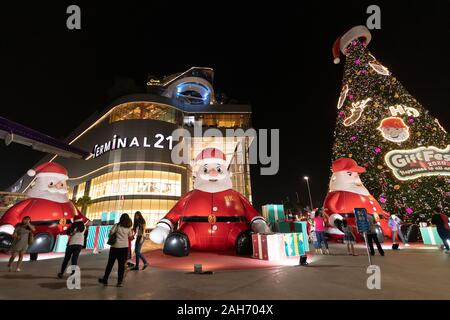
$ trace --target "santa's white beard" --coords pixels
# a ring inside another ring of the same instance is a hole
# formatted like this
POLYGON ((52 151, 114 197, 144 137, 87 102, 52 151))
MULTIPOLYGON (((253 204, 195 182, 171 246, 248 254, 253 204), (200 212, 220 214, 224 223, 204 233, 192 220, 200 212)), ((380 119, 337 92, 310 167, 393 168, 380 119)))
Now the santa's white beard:
POLYGON ((232 185, 231 179, 228 175, 226 178, 219 180, 215 181, 211 181, 200 178, 202 177, 197 177, 195 180, 194 185, 194 189, 206 192, 212 193, 219 192, 231 189, 232 185))
POLYGON ((27 195, 31 198, 37 198, 44 199, 60 203, 65 203, 69 201, 67 193, 67 191, 65 190, 59 189, 61 190, 55 189, 51 190, 51 192, 49 188, 41 189, 43 188, 37 188, 37 186, 33 186, 27 193, 27 195))
POLYGON ((367 196, 370 195, 369 191, 366 189, 360 180, 356 180, 352 177, 349 177, 346 172, 335 172, 332 176, 329 187, 329 192, 341 191, 345 191, 354 193, 367 196))

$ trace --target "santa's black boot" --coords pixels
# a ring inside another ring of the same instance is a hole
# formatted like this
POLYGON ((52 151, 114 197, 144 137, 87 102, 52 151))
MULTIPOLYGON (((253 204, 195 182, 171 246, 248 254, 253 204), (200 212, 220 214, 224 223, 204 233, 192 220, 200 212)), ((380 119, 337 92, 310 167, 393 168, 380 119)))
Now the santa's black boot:
POLYGON ((188 256, 190 249, 190 243, 188 238, 183 232, 175 231, 168 235, 168 236, 164 243, 163 252, 164 254, 169 255, 180 257, 188 256))
POLYGON ((240 256, 248 256, 253 254, 252 235, 251 237, 252 231, 249 230, 241 232, 236 241, 236 254, 240 256))

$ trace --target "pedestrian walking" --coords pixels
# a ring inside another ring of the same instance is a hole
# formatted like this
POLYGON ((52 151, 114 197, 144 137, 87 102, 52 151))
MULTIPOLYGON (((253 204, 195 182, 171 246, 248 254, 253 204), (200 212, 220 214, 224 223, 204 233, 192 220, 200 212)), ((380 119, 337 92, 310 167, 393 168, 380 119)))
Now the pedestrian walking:
POLYGON ((142 212, 137 211, 134 216, 133 231, 135 238, 135 253, 136 263, 134 267, 129 270, 138 271, 139 269, 140 259, 144 264, 142 270, 146 269, 148 265, 147 261, 144 255, 142 255, 141 251, 144 241, 144 235, 146 226, 146 222, 144 218, 141 213, 142 212))
POLYGON ((373 242, 375 242, 378 251, 381 256, 384 256, 384 251, 378 239, 378 236, 376 230, 376 223, 373 215, 372 214, 368 214, 369 230, 367 233, 367 238, 371 255, 375 255, 374 247, 373 246, 373 242))
POLYGON ((117 287, 122 287, 125 270, 125 266, 127 259, 128 252, 129 240, 133 238, 132 229, 132 221, 127 213, 121 215, 119 223, 115 224, 110 231, 109 236, 108 243, 110 246, 110 250, 107 264, 104 275, 103 277, 98 279, 99 283, 103 284, 106 287, 108 283, 108 279, 116 260, 118 261, 118 278, 117 287))
MULTIPOLYGON (((70 236, 68 244, 66 248, 65 255, 62 263, 60 272, 57 275, 58 278, 62 279, 70 259, 72 266, 78 266, 78 258, 82 249, 84 245, 85 237, 85 226, 83 221, 83 217, 78 215, 74 217, 74 221, 68 229, 66 233, 70 236)), ((72 270, 72 274, 74 274, 75 270, 72 270)))
POLYGON ((435 208, 433 211, 432 220, 431 218, 431 223, 436 226, 437 232, 441 239, 444 245, 445 249, 445 253, 449 253, 450 252, 450 248, 449 244, 450 240, 450 229, 448 216, 441 212, 440 208, 435 208))
POLYGON ((13 234, 13 240, 10 249, 11 256, 8 263, 8 267, 9 271, 13 271, 12 266, 17 255, 18 259, 17 265, 15 271, 20 272, 24 254, 29 246, 33 241, 33 233, 35 230, 34 226, 31 223, 31 219, 28 215, 22 219, 21 223, 16 225, 13 234))

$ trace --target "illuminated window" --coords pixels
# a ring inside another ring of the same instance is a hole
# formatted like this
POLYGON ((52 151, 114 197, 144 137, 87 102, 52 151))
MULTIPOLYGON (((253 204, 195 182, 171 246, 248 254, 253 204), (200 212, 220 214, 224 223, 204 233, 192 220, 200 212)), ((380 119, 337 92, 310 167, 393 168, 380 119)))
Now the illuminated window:
POLYGON ((150 102, 128 102, 120 105, 114 108, 115 109, 111 112, 110 121, 111 123, 116 121, 129 120, 143 119, 148 120, 156 120, 163 121, 171 123, 177 123, 177 121, 181 116, 181 112, 176 109, 166 105, 150 102))
POLYGON ((77 192, 76 195, 76 199, 79 199, 84 196, 85 192, 86 183, 84 182, 79 185, 78 186, 77 192))
POLYGON ((139 170, 135 171, 120 171, 108 173, 93 179, 91 183, 90 196, 92 200, 100 198, 113 196, 140 195, 181 196, 181 174, 177 173, 148 170, 139 170))
POLYGON ((250 127, 250 116, 247 114, 219 114, 213 113, 211 114, 203 114, 198 116, 197 120, 202 121, 202 125, 208 127, 229 128, 246 128, 250 127))

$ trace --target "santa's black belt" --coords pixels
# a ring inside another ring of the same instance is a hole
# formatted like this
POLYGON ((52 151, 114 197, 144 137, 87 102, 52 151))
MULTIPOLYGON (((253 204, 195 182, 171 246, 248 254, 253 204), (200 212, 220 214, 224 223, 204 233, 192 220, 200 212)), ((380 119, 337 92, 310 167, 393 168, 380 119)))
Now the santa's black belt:
POLYGON ((214 222, 245 222, 246 218, 242 216, 183 216, 185 217, 181 217, 180 221, 185 222, 207 222, 211 223, 211 217, 212 217, 216 218, 214 222))

